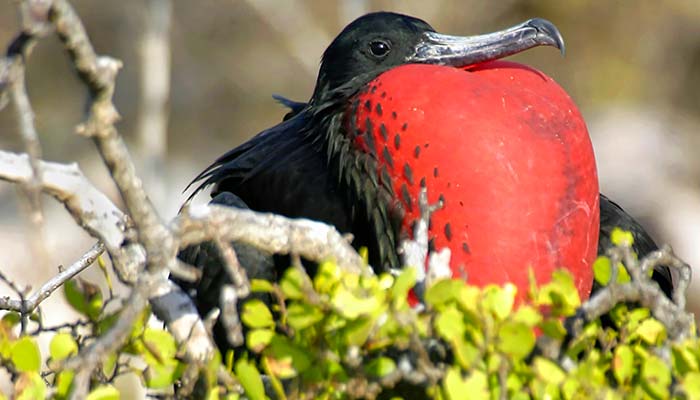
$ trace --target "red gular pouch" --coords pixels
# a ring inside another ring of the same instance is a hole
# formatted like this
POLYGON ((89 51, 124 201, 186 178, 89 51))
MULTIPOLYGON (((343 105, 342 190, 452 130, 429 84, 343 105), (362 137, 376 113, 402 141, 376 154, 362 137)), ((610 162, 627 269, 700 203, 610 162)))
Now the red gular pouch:
POLYGON ((422 185, 426 186, 430 204, 443 201, 443 206, 431 215, 429 238, 434 249, 450 248, 451 253, 450 269, 453 277, 478 286, 511 282, 518 288, 517 303, 526 300, 530 283, 528 270, 532 267, 537 285, 549 282, 555 269, 566 268, 572 275, 581 300, 589 298, 593 280, 592 265, 596 257, 599 228, 599 190, 594 153, 584 120, 570 97, 553 79, 530 67, 512 62, 496 61, 463 68, 418 64, 400 66, 378 75, 355 99, 354 123, 358 128, 353 142, 357 150, 370 154, 376 161, 378 180, 393 190, 391 209, 403 209, 401 234, 411 238, 413 224, 420 215, 417 199, 422 185))

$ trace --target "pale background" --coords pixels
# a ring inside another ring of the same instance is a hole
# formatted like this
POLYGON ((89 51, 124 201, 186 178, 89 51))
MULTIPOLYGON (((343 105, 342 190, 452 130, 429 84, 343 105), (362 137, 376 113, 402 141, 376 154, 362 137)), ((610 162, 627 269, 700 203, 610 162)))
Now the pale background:
MULTIPOLYGON (((538 15, 556 23, 566 40, 567 54, 564 59, 552 48, 534 49, 513 59, 535 66, 556 79, 571 94, 585 116, 597 151, 602 190, 643 222, 659 243, 669 243, 691 264, 700 267, 700 4, 697 0, 641 1, 634 2, 572 1, 335 1, 176 0, 173 4, 171 39, 172 68, 170 112, 164 168, 145 167, 143 154, 139 154, 140 65, 139 48, 147 17, 145 0, 106 1, 84 0, 73 1, 98 51, 123 60, 115 101, 124 119, 119 125, 140 164, 140 173, 152 176, 149 187, 164 218, 172 218, 185 197, 181 192, 190 179, 220 154, 280 120, 286 111, 271 99, 273 93, 304 101, 311 95, 321 52, 337 32, 355 17, 372 10, 393 10, 423 18, 443 33, 469 35, 497 30, 538 15)), ((45 159, 64 162, 76 160, 96 185, 118 200, 114 186, 109 182, 105 168, 97 159, 91 142, 72 133, 75 125, 82 119, 85 103, 84 90, 73 73, 57 39, 42 40, 31 57, 27 74, 29 92, 34 106, 45 159)), ((37 286, 56 271, 59 264, 70 264, 89 248, 93 241, 74 224, 66 212, 48 197, 44 202, 47 218, 43 240, 34 240, 14 186, 0 182, 0 269, 21 285, 37 286), (32 241, 44 246, 49 254, 47 262, 37 257, 32 241)), ((0 111, 0 149, 22 151, 11 105, 0 111)), ((0 1, 0 46, 5 46, 18 30, 16 3, 0 1)), ((49 323, 67 319, 59 294, 45 303, 44 312, 49 323)), ((700 285, 694 284, 690 295, 694 311, 700 310, 700 285)), ((0 284, 0 296, 11 293, 0 284)), ((88 271, 87 276, 97 280, 96 271, 88 271)))

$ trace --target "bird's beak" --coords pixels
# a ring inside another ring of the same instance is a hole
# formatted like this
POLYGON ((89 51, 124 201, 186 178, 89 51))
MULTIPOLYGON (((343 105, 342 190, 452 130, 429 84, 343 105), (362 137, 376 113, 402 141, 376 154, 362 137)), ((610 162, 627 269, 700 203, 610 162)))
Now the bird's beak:
POLYGON ((563 55, 565 51, 565 45, 561 34, 554 24, 541 18, 535 18, 501 31, 482 35, 463 37, 446 35, 434 32, 426 32, 422 41, 416 46, 414 54, 407 58, 405 62, 414 63, 434 64, 458 67, 463 67, 506 57, 537 46, 552 46, 558 48, 563 55))

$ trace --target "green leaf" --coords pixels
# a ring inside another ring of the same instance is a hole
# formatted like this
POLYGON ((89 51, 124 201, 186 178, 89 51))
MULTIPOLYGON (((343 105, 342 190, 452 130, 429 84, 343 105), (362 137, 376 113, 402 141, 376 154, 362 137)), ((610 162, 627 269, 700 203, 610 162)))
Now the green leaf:
POLYGON ((21 372, 39 372, 41 365, 41 357, 39 349, 33 338, 27 336, 23 336, 12 345, 11 354, 11 359, 16 369, 21 372))
POLYGON ((451 304, 436 317, 435 324, 436 331, 445 339, 449 341, 451 339, 464 336, 466 329, 464 321, 464 314, 457 309, 456 305, 451 304))
POLYGON ((407 304, 407 297, 409 290, 415 286, 416 280, 416 270, 413 268, 405 268, 396 278, 393 285, 391 289, 391 295, 394 300, 396 305, 399 306, 407 304))
POLYGON ((598 256, 593 265, 594 277, 596 281, 600 284, 604 286, 609 284, 611 279, 612 273, 611 260, 606 256, 598 256))
POLYGON ((396 370, 396 365, 394 361, 390 358, 386 357, 378 357, 373 359, 364 367, 366 372, 370 375, 376 377, 383 377, 391 373, 396 370))
POLYGON ((168 332, 162 329, 152 328, 146 328, 143 335, 143 339, 149 352, 149 354, 153 356, 152 358, 146 357, 145 361, 150 364, 157 363, 162 363, 169 359, 174 358, 177 352, 177 345, 172 335, 168 332))
POLYGON ((647 393, 654 398, 663 399, 669 398, 669 389, 671 382, 671 373, 668 366, 659 358, 653 355, 649 355, 643 362, 641 373, 641 381, 647 393))
POLYGON ((56 379, 55 384, 57 397, 61 399, 63 398, 67 398, 72 384, 75 373, 71 370, 63 370, 58 373, 56 379))
POLYGON ((46 384, 37 370, 33 372, 25 372, 21 374, 15 383, 15 400, 33 400, 46 398, 46 384))
POLYGON ((83 280, 74 279, 67 281, 64 285, 64 293, 68 302, 75 310, 91 319, 92 321, 96 321, 100 315, 103 305, 103 299, 102 294, 98 286, 83 280))
POLYGON ((551 282, 543 285, 537 293, 537 305, 546 305, 552 307, 552 316, 569 316, 574 314, 576 310, 580 305, 580 299, 578 295, 578 291, 569 272, 565 270, 557 270, 553 272, 551 282))
POLYGON ((266 280, 258 279, 253 279, 250 281, 251 291, 254 292, 262 292, 269 293, 274 292, 274 288, 273 284, 266 280))
POLYGON ((349 345, 361 346, 366 342, 374 326, 374 319, 367 317, 361 317, 348 322, 342 330, 346 344, 349 345))
POLYGON ((287 309, 287 323, 296 330, 302 330, 322 320, 325 314, 318 308, 309 304, 301 303, 292 303, 287 309))
POLYGON ((143 335, 143 342, 144 348, 143 357, 148 366, 145 372, 146 383, 147 387, 157 389, 169 387, 181 376, 184 367, 175 357, 177 353, 177 345, 171 334, 161 329, 150 328, 146 328, 143 335))
POLYGON ((462 368, 467 369, 471 368, 472 364, 478 360, 481 356, 479 349, 471 342, 467 341, 464 337, 454 337, 450 342, 452 346, 455 353, 456 358, 459 364, 462 368))
POLYGON ((635 331, 635 334, 639 336, 642 340, 651 345, 657 344, 665 338, 665 326, 655 319, 650 318, 643 321, 638 327, 635 331))
POLYGON ((243 305, 242 320, 249 328, 262 328, 273 327, 275 324, 272 314, 266 305, 261 300, 253 299, 248 301, 243 305))
POLYGON ((340 270, 335 263, 326 261, 320 265, 314 279, 313 285, 316 291, 321 294, 329 294, 338 283, 340 278, 340 270))
POLYGON ((254 364, 246 360, 242 359, 235 364, 235 373, 239 381, 243 387, 247 396, 252 400, 265 400, 265 395, 264 388, 261 376, 254 364))
POLYGON ((542 322, 539 326, 543 333, 550 337, 554 339, 560 340, 566 337, 567 332, 563 325, 561 320, 557 319, 550 319, 542 322))
POLYGON ((499 350, 517 360, 525 357, 530 354, 535 345, 536 339, 533 329, 524 323, 509 321, 505 321, 500 327, 498 331, 498 346, 499 350))
POLYGON ((632 233, 628 231, 623 230, 618 227, 614 227, 609 238, 614 246, 631 247, 634 242, 634 237, 632 233))
POLYGON ((96 388, 89 393, 86 400, 120 400, 120 394, 118 390, 114 386, 108 385, 103 385, 96 388))
POLYGON ((21 317, 19 313, 15 312, 8 312, 1 318, 0 323, 1 323, 8 328, 11 328, 15 326, 20 323, 21 319, 21 317))
POLYGON ((628 345, 620 345, 615 349, 612 364, 613 373, 616 379, 619 384, 625 384, 629 382, 634 375, 634 353, 628 345))
POLYGON ((265 354, 275 359, 270 361, 270 365, 276 368, 275 374, 283 378, 291 377, 303 372, 311 366, 311 356, 314 355, 307 350, 296 345, 286 337, 276 333, 271 340, 268 346, 265 350, 265 354))
POLYGON ((482 306, 496 317, 496 319, 500 321, 506 318, 510 313, 514 304, 517 288, 512 283, 506 283, 503 287, 492 285, 490 285, 485 288, 483 293, 482 306))
POLYGON ((64 294, 68 303, 79 313, 85 315, 87 312, 87 300, 85 295, 82 291, 78 286, 78 280, 70 280, 64 283, 64 294))
POLYGON ((270 342, 274 335, 274 331, 270 329, 255 329, 248 332, 247 337, 247 347, 252 351, 258 353, 262 351, 270 342))
POLYGON ((352 291, 342 286, 339 286, 332 297, 332 304, 339 314, 348 319, 355 319, 362 315, 368 315, 373 314, 378 311, 380 304, 379 299, 375 296, 368 294, 367 296, 359 297, 352 291))
POLYGON ((550 360, 546 359, 542 357, 536 357, 533 363, 533 369, 537 375, 539 379, 546 383, 556 385, 560 385, 564 381, 566 377, 566 373, 557 365, 550 360))
POLYGON ((459 400, 467 398, 472 399, 490 399, 487 378, 484 372, 477 370, 472 371, 469 377, 465 379, 459 369, 453 367, 448 370, 443 382, 443 386, 447 399, 452 400, 459 400))
POLYGON ((64 359, 70 356, 78 353, 78 346, 76 341, 70 334, 66 333, 57 333, 52 339, 49 347, 50 355, 53 360, 59 361, 64 359))
POLYGON ((529 305, 521 305, 513 315, 513 319, 514 321, 523 323, 528 326, 533 327, 537 326, 542 320, 542 315, 533 307, 529 305))
POLYGON ((280 282, 280 287, 283 293, 287 299, 304 299, 304 287, 305 277, 301 271, 297 268, 288 268, 280 282))
POLYGON ((700 371, 700 366, 696 357, 691 350, 692 340, 685 343, 672 346, 672 364, 675 372, 681 375, 691 371, 697 372, 700 371))
POLYGON ((693 399, 695 400, 700 399, 700 372, 690 372, 683 377, 682 384, 683 390, 687 396, 688 399, 693 399))
POLYGON ((425 300, 426 304, 438 308, 449 302, 455 301, 459 300, 461 288, 465 286, 462 281, 450 279, 442 279, 431 285, 427 290, 425 294, 425 300))
POLYGON ((102 373, 106 376, 112 376, 114 373, 117 366, 118 357, 118 353, 107 354, 106 358, 102 362, 101 369, 102 367, 102 373))

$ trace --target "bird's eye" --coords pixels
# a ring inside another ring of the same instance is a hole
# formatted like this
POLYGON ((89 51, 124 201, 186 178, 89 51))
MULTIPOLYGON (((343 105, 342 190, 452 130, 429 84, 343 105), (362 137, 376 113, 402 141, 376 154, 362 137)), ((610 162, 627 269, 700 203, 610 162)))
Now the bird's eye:
POLYGON ((390 45, 387 41, 381 40, 375 40, 369 43, 369 49, 372 55, 376 57, 383 57, 387 55, 391 49, 390 45))

